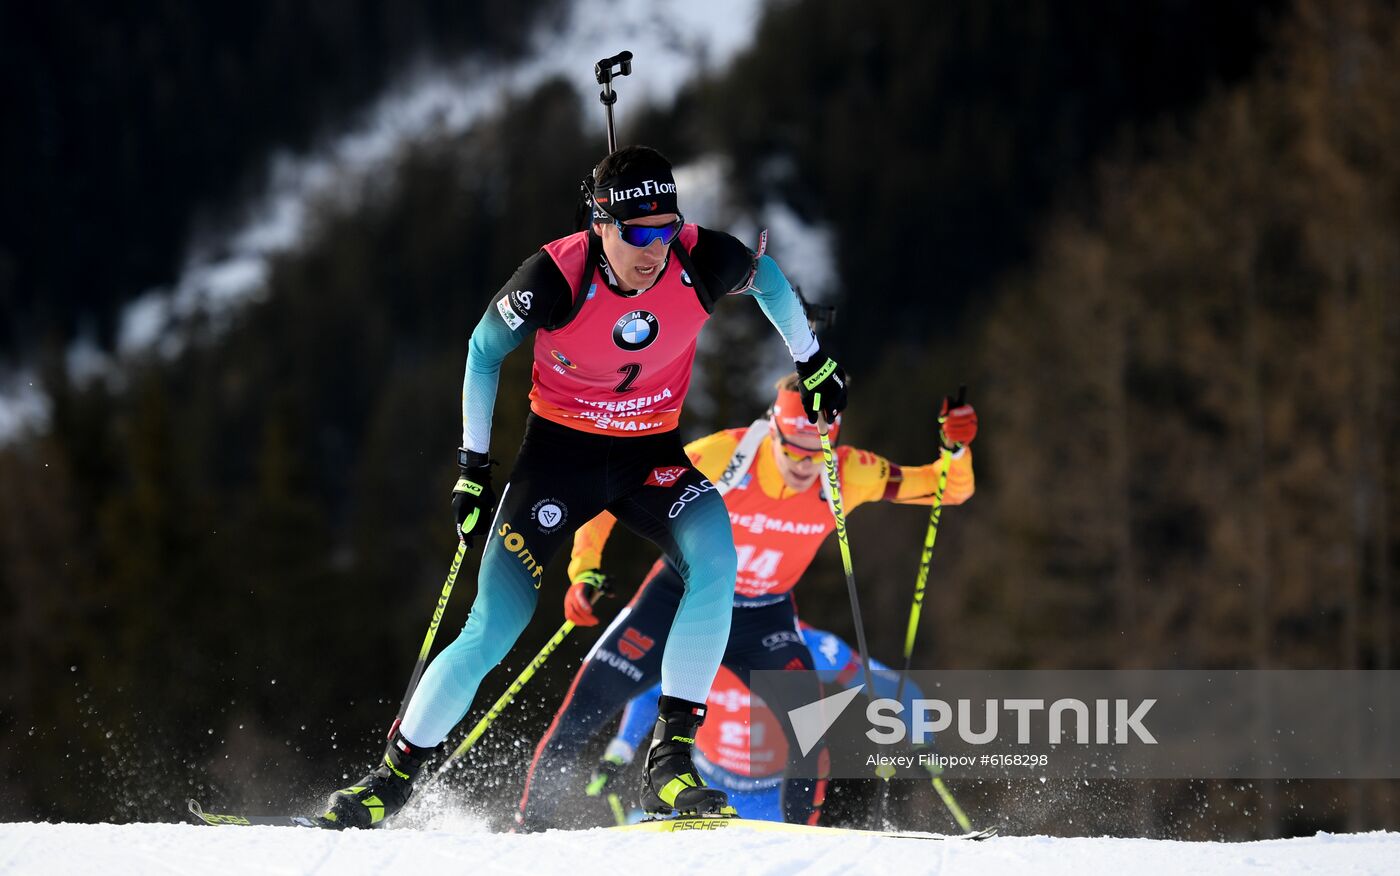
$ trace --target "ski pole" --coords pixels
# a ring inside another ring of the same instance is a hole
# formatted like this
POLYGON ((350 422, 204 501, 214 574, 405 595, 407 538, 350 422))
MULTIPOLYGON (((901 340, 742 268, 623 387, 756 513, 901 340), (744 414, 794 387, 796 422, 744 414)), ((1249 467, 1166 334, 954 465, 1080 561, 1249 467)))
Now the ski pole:
MULTIPOLYGON (((867 696, 873 696, 875 688, 869 662, 869 651, 866 643, 861 612, 856 588, 838 475, 835 458, 828 434, 828 426, 823 415, 818 414, 817 423, 824 462, 828 491, 828 503, 833 516, 848 589, 848 593, 859 651, 863 656, 861 660, 867 696)), ((814 397, 814 407, 820 409, 820 393, 814 397)))
POLYGON ((606 110, 608 149, 610 155, 617 149, 613 107, 617 100, 617 96, 612 87, 613 77, 630 75, 632 56, 631 51, 624 51, 615 56, 599 60, 595 66, 595 76, 598 84, 604 87, 598 98, 606 110))
POLYGON ((467 546, 464 540, 459 540, 459 544, 432 616, 414 668, 397 714, 388 732, 388 738, 392 739, 395 731, 401 722, 411 699, 426 667, 428 655, 430 651, 466 552, 467 546))
POLYGON ((960 828, 966 832, 971 832, 973 829, 972 822, 957 802, 941 777, 935 776, 932 780, 933 787, 960 828))
POLYGON ((627 814, 625 809, 618 794, 610 792, 607 796, 607 800, 615 821, 618 826, 623 826, 627 824, 627 814))
MULTIPOLYGON (((869 652, 865 638, 863 624, 855 582, 840 488, 839 477, 834 456, 828 434, 828 426, 823 415, 818 414, 817 423, 824 462, 828 492, 828 503, 832 512, 845 574, 858 648, 860 652, 867 696, 874 696, 875 688, 869 662, 869 652)), ((820 393, 814 397, 814 407, 820 409, 820 393)), ((883 822, 883 806, 877 813, 877 819, 883 822)))
POLYGON ((912 659, 912 653, 926 588, 932 551, 934 546, 941 515, 942 503, 953 452, 943 447, 941 451, 941 465, 924 544, 922 549, 913 600, 910 611, 904 648, 904 661, 899 678, 896 693, 896 700, 901 701, 912 659))
MULTIPOLYGON (((572 621, 566 620, 489 710, 478 722, 459 745, 436 771, 435 778, 441 776, 467 753, 483 735, 533 677, 537 671, 576 626, 572 621)), ((591 604, 595 604, 606 593, 608 581, 604 577, 602 585, 594 589, 589 598, 591 604)))
MULTIPOLYGON (((912 654, 928 578, 932 552, 941 518, 943 499, 954 450, 940 447, 941 465, 923 548, 921 554, 913 600, 906 632, 903 667, 900 673, 895 700, 901 701, 908 673, 911 666, 912 654)), ((966 386, 961 384, 954 407, 960 407, 966 403, 966 386)))
MULTIPOLYGON (((943 447, 941 452, 942 462, 921 557, 909 619, 904 649, 904 662, 898 680, 895 701, 901 702, 911 664, 913 647, 927 582, 931 554, 935 541, 942 508, 942 500, 946 485, 952 452, 943 447)), ((965 831, 973 830, 970 821, 940 777, 932 778, 933 787, 960 828, 965 831)), ((887 803, 892 772, 881 772, 880 777, 884 779, 880 794, 879 812, 883 812, 887 803)))
MULTIPOLYGON (((845 573, 858 647, 862 655, 869 655, 866 643, 858 596, 856 588, 838 475, 835 459, 828 435, 828 426, 823 415, 818 414, 817 422, 828 488, 828 504, 832 511, 845 573)), ((866 687, 873 694, 874 684, 867 656, 862 662, 866 687)), ((816 394, 813 406, 820 407, 820 394, 816 394)))
MULTIPOLYGON (((932 551, 935 543, 952 456, 955 451, 942 447, 941 452, 941 466, 919 565, 904 646, 904 660, 896 690, 896 701, 901 702, 912 660, 912 654, 928 578, 932 551)), ((964 831, 972 831, 972 824, 940 776, 935 776, 932 780, 933 787, 957 824, 964 831)), ((966 402, 966 385, 961 385, 954 408, 966 402)), ((889 776, 886 774, 882 794, 881 809, 889 792, 889 776)))

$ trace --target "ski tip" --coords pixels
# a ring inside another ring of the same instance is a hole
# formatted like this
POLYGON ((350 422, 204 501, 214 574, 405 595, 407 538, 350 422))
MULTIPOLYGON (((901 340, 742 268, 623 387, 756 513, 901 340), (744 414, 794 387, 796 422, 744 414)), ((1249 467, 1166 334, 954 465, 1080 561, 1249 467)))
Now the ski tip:
POLYGON ((210 820, 202 808, 201 804, 195 798, 187 798, 186 805, 189 813, 199 819, 201 823, 210 824, 214 824, 217 822, 210 820))

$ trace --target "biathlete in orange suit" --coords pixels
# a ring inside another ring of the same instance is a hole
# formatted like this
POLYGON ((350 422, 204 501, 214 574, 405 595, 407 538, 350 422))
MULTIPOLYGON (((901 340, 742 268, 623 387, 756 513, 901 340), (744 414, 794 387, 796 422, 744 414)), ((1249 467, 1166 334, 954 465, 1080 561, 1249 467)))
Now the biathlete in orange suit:
MULTIPOLYGON (((767 417, 748 427, 722 431, 687 444, 686 453, 697 468, 720 488, 732 528, 738 563, 730 636, 722 662, 747 686, 751 670, 812 670, 814 664, 799 632, 793 589, 835 524, 825 496, 822 455, 816 428, 804 414, 794 374, 779 382, 777 398, 767 417)), ((569 788, 581 786, 575 764, 594 735, 613 721, 631 697, 655 683, 672 618, 684 600, 682 581, 665 557, 655 563, 633 600, 617 616, 587 656, 549 730, 538 745, 516 819, 526 829, 582 826, 556 806, 569 788)), ((927 505, 932 503, 942 463, 901 467, 870 451, 838 445, 836 455, 846 511, 872 501, 927 505)), ((615 521, 603 513, 575 534, 565 615, 577 625, 597 625, 587 594, 598 578, 603 549, 615 521)), ((956 406, 944 399, 941 438, 953 448, 943 503, 962 504, 974 493, 971 442, 976 434, 976 413, 970 405, 956 406)), ((788 778, 783 786, 785 820, 804 823, 812 816, 816 782, 808 777, 818 775, 815 750, 803 757, 787 722, 781 722, 789 743, 788 778)), ((813 689, 804 693, 812 703, 822 695, 812 675, 813 689)), ((830 430, 833 439, 839 435, 839 419, 830 430)))

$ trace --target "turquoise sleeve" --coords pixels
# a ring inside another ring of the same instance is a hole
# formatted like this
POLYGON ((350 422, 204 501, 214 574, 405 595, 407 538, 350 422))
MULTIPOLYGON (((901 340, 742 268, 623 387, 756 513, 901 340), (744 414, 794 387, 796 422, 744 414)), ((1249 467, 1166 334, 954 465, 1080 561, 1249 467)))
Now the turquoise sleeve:
POLYGON ((465 370, 462 394, 463 448, 483 453, 489 452, 490 433, 501 365, 507 355, 523 341, 529 329, 523 326, 511 331, 493 305, 485 313, 471 336, 465 370))
POLYGON ((770 257, 765 255, 758 258, 755 273, 749 289, 744 293, 753 295, 757 300, 761 310, 782 336, 794 361, 805 361, 816 351, 818 343, 809 325, 798 296, 776 262, 770 257))

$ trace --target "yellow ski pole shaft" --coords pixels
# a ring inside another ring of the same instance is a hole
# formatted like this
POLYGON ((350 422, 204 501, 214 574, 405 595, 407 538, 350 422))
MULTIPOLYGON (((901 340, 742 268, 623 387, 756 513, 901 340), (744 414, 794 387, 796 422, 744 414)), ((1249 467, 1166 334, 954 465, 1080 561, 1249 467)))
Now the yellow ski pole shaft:
MULTIPOLYGON (((940 450, 941 464, 918 570, 914 595, 908 622, 903 656, 904 660, 896 691, 896 701, 901 702, 912 660, 912 654, 926 590, 932 555, 940 522, 944 496, 954 451, 942 446, 940 450)), ((933 777, 932 782, 935 790, 957 824, 966 832, 972 829, 971 822, 940 777, 933 777)), ((880 775, 886 780, 881 793, 881 809, 888 794, 891 774, 887 772, 880 775)), ((966 386, 960 386, 955 406, 961 406, 966 401, 966 386)))
MULTIPOLYGON (((829 440, 827 423, 822 415, 818 413, 817 424, 823 455, 829 506, 832 512, 848 588, 848 593, 864 677, 866 695, 874 697, 875 687, 869 663, 869 656, 855 582, 837 467, 835 457, 829 440)), ((875 817, 878 823, 883 823, 883 795, 875 817)), ((814 407, 820 410, 820 393, 814 397, 814 407)))
MULTIPOLYGON (((934 545, 941 514, 943 498, 953 451, 942 448, 942 463, 917 577, 914 598, 909 618, 904 650, 904 664, 897 687, 896 701, 901 702, 912 658, 912 652, 926 587, 932 550, 934 545)), ((961 830, 972 831, 972 823, 955 799, 941 777, 933 777, 932 786, 961 830)), ((885 774, 886 785, 882 789, 882 795, 888 794, 890 776, 885 774)))
MULTIPOLYGON (((828 435, 828 426, 823 416, 819 414, 817 418, 818 431, 823 454, 828 490, 828 501, 833 517, 848 588, 848 592, 858 647, 862 656, 862 664, 867 691, 872 695, 874 691, 873 677, 870 668, 863 624, 855 582, 839 480, 835 457, 828 435)), ((814 398, 814 407, 820 408, 820 393, 814 398)))
POLYGON ((896 692, 896 700, 901 702, 907 675, 911 666, 913 648, 915 641, 928 579, 931 557, 939 525, 952 454, 947 448, 941 448, 941 465, 916 579, 916 584, 907 627, 903 654, 904 662, 896 692))
POLYGON ((627 814, 625 809, 618 794, 614 793, 610 793, 606 796, 615 821, 618 826, 622 826, 627 824, 627 814))
POLYGON ((961 829, 967 833, 973 830, 972 822, 957 802, 941 777, 933 777, 932 783, 935 790, 961 829))
POLYGON ((397 714, 388 734, 390 739, 402 720, 408 705, 426 667, 427 659, 445 611, 467 549, 466 541, 460 540, 457 549, 431 619, 414 668, 397 714))

